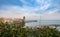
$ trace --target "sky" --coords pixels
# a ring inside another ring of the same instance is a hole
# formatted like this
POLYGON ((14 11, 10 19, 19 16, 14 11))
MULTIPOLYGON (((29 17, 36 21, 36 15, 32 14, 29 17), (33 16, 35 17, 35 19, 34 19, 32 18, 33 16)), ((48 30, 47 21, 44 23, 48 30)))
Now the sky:
POLYGON ((4 17, 13 18, 22 18, 24 15, 28 21, 30 18, 30 20, 35 19, 48 20, 60 20, 60 0, 0 0, 0 17, 4 17))

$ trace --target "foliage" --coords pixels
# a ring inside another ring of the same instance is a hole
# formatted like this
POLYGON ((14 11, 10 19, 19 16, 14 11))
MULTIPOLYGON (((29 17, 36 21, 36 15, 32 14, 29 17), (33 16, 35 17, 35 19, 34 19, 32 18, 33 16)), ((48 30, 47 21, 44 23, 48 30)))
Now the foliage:
POLYGON ((22 27, 22 24, 10 23, 12 24, 0 22, 0 37, 60 37, 59 33, 60 35, 60 31, 59 31, 55 28, 43 27, 45 28, 33 28, 25 27, 27 28, 22 27))

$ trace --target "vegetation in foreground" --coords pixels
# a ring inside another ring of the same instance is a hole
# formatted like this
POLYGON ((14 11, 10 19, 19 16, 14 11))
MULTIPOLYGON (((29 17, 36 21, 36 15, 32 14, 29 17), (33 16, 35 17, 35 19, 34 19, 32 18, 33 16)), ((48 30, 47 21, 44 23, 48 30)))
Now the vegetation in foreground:
POLYGON ((14 23, 10 23, 12 24, 0 22, 0 37, 60 37, 60 31, 59 31, 55 28, 43 27, 45 28, 30 28, 28 27, 24 28, 21 23, 18 24, 14 23))

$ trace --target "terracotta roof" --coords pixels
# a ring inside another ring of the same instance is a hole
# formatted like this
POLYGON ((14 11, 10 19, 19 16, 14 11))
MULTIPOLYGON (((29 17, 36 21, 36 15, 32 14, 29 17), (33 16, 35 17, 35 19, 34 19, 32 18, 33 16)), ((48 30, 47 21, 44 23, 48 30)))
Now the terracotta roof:
POLYGON ((0 20, 3 20, 5 18, 0 18, 0 20))
POLYGON ((24 19, 18 18, 14 18, 15 21, 22 21, 24 19))
POLYGON ((24 20, 20 18, 13 18, 15 19, 9 18, 0 18, 0 20, 17 20, 15 21, 24 20))
POLYGON ((14 19, 8 18, 3 19, 6 20, 12 20, 14 19))

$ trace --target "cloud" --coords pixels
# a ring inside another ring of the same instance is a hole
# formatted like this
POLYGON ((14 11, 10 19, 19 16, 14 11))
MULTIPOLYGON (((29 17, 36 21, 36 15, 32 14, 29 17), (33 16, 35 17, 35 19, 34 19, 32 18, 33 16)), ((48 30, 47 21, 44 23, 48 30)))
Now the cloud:
POLYGON ((0 9, 0 17, 4 16, 3 17, 11 17, 11 18, 14 18, 14 17, 23 17, 23 16, 26 16, 26 19, 40 19, 40 15, 42 20, 56 20, 56 19, 59 20, 60 18, 59 18, 60 14, 58 13, 60 9, 55 6, 53 6, 51 0, 30 0, 30 1, 27 1, 27 0, 20 0, 23 4, 22 8, 21 6, 17 6, 17 5, 2 5, 1 9, 0 9), (53 8, 51 10, 46 10, 52 6, 55 7, 54 9, 53 8), (37 5, 35 5, 35 7, 33 6, 34 4, 37 4, 37 5), (30 3, 33 2, 34 4, 30 3), (35 1, 35 3, 33 1, 35 1), (32 4, 32 5, 31 4, 32 4), (30 5, 31 5, 31 6, 30 5))
POLYGON ((43 3, 45 1, 43 0, 36 0, 37 3, 40 4, 38 3, 43 3))
POLYGON ((8 6, 6 7, 5 8, 5 9, 0 10, 0 16, 7 17, 15 18, 16 17, 21 17, 26 16, 26 19, 33 19, 33 17, 36 19, 38 19, 34 17, 40 16, 38 15, 40 14, 36 14, 34 9, 32 8, 26 7, 26 6, 22 8, 23 7, 17 6, 8 6))
POLYGON ((59 20, 60 18, 59 19, 60 14, 58 13, 59 9, 57 9, 46 11, 42 14, 38 13, 40 14, 34 13, 40 9, 36 8, 26 6, 22 7, 18 6, 8 6, 4 9, 0 10, 0 16, 7 17, 16 18, 14 17, 19 17, 23 18, 21 17, 26 16, 26 19, 40 19, 40 17, 41 15, 41 19, 44 20, 59 20))
POLYGON ((55 10, 51 10, 46 12, 42 14, 41 19, 42 20, 60 20, 60 16, 59 18, 60 14, 58 11, 60 11, 60 9, 53 9, 55 10))
POLYGON ((50 7, 50 3, 49 3, 47 4, 46 4, 39 9, 44 10, 48 9, 49 5, 50 7))

